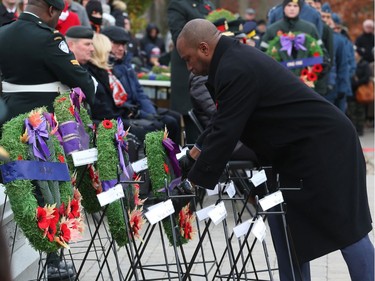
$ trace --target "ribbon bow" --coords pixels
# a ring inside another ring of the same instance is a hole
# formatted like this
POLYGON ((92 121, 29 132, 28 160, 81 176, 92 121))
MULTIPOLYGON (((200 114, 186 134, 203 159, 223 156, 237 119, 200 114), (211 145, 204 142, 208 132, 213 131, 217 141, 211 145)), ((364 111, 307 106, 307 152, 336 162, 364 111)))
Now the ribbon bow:
POLYGON ((282 48, 279 50, 283 51, 287 51, 288 55, 291 56, 293 45, 296 50, 301 50, 305 51, 307 50, 305 46, 304 47, 305 39, 305 34, 301 33, 296 36, 292 37, 293 36, 281 36, 280 40, 282 48))
POLYGON ((80 107, 82 102, 85 98, 85 95, 79 87, 75 87, 70 93, 70 96, 71 102, 74 108, 74 116, 79 124, 82 124, 82 121, 79 114, 80 112, 80 107))
POLYGON ((48 139, 47 123, 45 118, 42 115, 41 118, 42 122, 36 127, 35 127, 30 123, 29 118, 25 119, 25 124, 29 138, 28 143, 33 145, 33 153, 35 157, 37 157, 42 160, 46 161, 46 160, 51 154, 45 141, 45 139, 48 139))
POLYGON ((180 150, 177 144, 176 144, 169 138, 164 138, 162 142, 163 145, 166 150, 175 175, 176 177, 180 177, 181 175, 181 170, 179 166, 178 161, 176 157, 176 154, 180 152, 180 150))
POLYGON ((130 179, 130 177, 127 169, 125 163, 124 159, 123 150, 126 150, 126 146, 127 144, 125 140, 127 133, 123 128, 123 123, 120 117, 117 120, 117 131, 115 134, 116 141, 117 145, 118 153, 120 164, 120 166, 123 172, 126 175, 127 179, 130 179))

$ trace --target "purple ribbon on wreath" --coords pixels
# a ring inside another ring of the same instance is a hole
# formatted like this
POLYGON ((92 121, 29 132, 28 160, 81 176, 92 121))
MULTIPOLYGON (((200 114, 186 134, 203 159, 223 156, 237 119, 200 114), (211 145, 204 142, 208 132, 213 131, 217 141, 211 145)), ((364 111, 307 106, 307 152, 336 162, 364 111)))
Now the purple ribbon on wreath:
POLYGON ((296 50, 301 50, 305 51, 307 50, 305 46, 304 47, 305 39, 305 34, 301 33, 293 37, 287 36, 282 36, 280 37, 280 41, 282 48, 279 50, 283 51, 287 51, 288 55, 290 56, 292 52, 293 44, 296 50))
POLYGON ((163 140, 162 143, 167 152, 168 156, 169 159, 175 175, 176 177, 180 177, 181 175, 181 170, 178 161, 176 157, 176 154, 180 152, 180 150, 177 144, 176 144, 169 138, 167 138, 163 140))
POLYGON ((70 98, 74 107, 74 116, 76 120, 79 124, 82 124, 82 121, 79 114, 80 112, 80 106, 82 102, 85 98, 85 95, 79 87, 75 87, 77 88, 73 88, 73 89, 70 93, 70 98))
POLYGON ((33 152, 34 156, 42 160, 46 161, 46 160, 51 154, 48 148, 48 144, 44 140, 49 138, 47 128, 47 124, 46 120, 43 115, 42 117, 41 115, 42 122, 35 128, 33 126, 30 122, 28 118, 26 119, 25 120, 25 125, 27 129, 27 133, 29 137, 28 143, 32 145, 33 147, 33 152))
POLYGON ((123 172, 126 175, 127 179, 130 179, 130 177, 127 169, 125 163, 124 159, 123 150, 126 150, 126 146, 127 144, 125 139, 126 135, 121 118, 118 118, 117 121, 117 132, 115 133, 115 137, 117 145, 118 155, 120 163, 120 166, 123 172))

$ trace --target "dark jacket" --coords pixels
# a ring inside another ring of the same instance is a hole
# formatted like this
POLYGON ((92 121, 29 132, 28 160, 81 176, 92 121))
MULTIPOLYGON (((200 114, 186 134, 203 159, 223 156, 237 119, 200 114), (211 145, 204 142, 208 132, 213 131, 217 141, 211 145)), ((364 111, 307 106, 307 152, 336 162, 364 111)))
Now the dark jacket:
POLYGON ((113 72, 122 84, 126 91, 128 95, 126 105, 133 106, 138 106, 140 111, 139 112, 139 118, 147 118, 152 115, 156 114, 156 110, 154 105, 148 96, 144 92, 143 88, 140 84, 137 77, 135 72, 132 67, 127 61, 126 58, 122 60, 116 60, 113 68, 113 72))
POLYGON ((109 76, 107 70, 100 68, 89 62, 85 67, 86 67, 93 77, 97 80, 98 84, 95 99, 95 103, 91 107, 91 112, 93 120, 115 119, 118 117, 126 118, 128 112, 123 108, 116 107, 113 98, 112 92, 110 88, 109 81, 109 76))
POLYGON ((209 124, 212 117, 216 111, 216 107, 214 102, 205 85, 207 81, 207 76, 198 76, 191 73, 189 82, 190 88, 190 95, 193 108, 195 113, 203 128, 206 128, 209 124))
POLYGON ((299 261, 303 263, 352 244, 365 236, 372 228, 366 188, 366 167, 363 153, 356 131, 348 118, 338 109, 305 85, 295 76, 274 60, 256 49, 242 44, 235 40, 222 36, 217 45, 212 58, 207 86, 216 101, 217 111, 212 124, 198 141, 202 147, 201 154, 187 177, 191 182, 210 189, 214 188, 238 140, 254 150, 262 166, 272 165, 275 174, 279 172, 281 187, 292 188, 299 187, 300 180, 303 179, 303 188, 299 191, 282 191, 287 207, 286 217, 299 261))
POLYGON ((362 58, 358 61, 355 74, 352 78, 351 80, 351 84, 353 93, 355 93, 355 92, 359 86, 367 83, 371 77, 371 70, 369 64, 366 60, 362 58))
POLYGON ((364 57, 365 60, 369 62, 373 62, 374 60, 374 53, 373 55, 374 49, 374 34, 372 33, 363 33, 355 39, 355 44, 357 48, 361 48, 363 49, 365 53, 363 57, 364 57))
POLYGON ((142 51, 146 51, 146 47, 149 45, 151 45, 155 46, 159 48, 161 53, 165 53, 166 51, 165 44, 162 38, 159 37, 159 29, 156 24, 150 23, 149 23, 146 28, 146 31, 143 37, 140 41, 140 48, 142 51), (152 29, 156 29, 157 31, 157 33, 156 37, 152 37, 151 38, 150 33, 152 29))
MULTIPOLYGON (((210 12, 215 9, 214 5, 209 1, 205 0, 173 0, 169 2, 168 11, 168 24, 174 44, 176 44, 177 37, 184 26, 190 20, 198 18, 205 18, 208 14, 210 12)), ((175 47, 172 52, 171 61, 171 109, 175 110, 185 115, 190 108, 191 110, 191 104, 189 96, 189 73, 187 69, 186 64, 180 57, 175 47)))
POLYGON ((1 2, 0 5, 0 27, 9 23, 15 20, 16 20, 17 16, 17 12, 15 13, 9 13, 6 8, 1 2))
MULTIPOLYGON (((67 88, 80 87, 86 96, 86 100, 89 104, 93 103, 95 92, 94 82, 89 74, 75 59, 74 55, 69 49, 62 34, 48 26, 35 16, 27 13, 22 13, 18 20, 10 24, 0 28, 0 66, 2 73, 2 82, 6 82, 23 86, 30 86, 55 82, 61 82, 69 87, 67 88)), ((53 102, 59 91, 49 92, 40 92, 36 91, 28 92, 6 92, 3 86, 3 97, 8 107, 9 111, 8 119, 23 113, 30 111, 36 107, 47 106, 49 111, 53 111, 53 102)))

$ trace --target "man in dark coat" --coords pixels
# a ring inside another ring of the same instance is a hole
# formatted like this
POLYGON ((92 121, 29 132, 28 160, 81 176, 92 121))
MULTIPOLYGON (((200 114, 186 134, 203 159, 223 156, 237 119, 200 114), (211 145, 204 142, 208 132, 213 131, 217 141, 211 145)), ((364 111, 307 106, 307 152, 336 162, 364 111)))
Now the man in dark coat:
MULTIPOLYGON (((211 124, 199 138, 195 147, 190 150, 188 159, 196 159, 188 175, 189 182, 213 190, 238 140, 254 150, 262 166, 272 165, 274 174, 278 173, 281 186, 290 188, 299 187, 299 182, 303 179, 303 188, 299 191, 284 191, 283 195, 287 206, 286 216, 298 261, 302 268, 312 260, 336 250, 340 249, 348 265, 352 280, 373 280, 374 247, 367 236, 372 228, 366 188, 366 174, 365 163, 359 139, 349 119, 335 107, 309 88, 277 62, 254 48, 241 44, 236 40, 222 36, 210 22, 200 19, 195 19, 187 23, 177 39, 177 50, 191 72, 197 75, 208 75, 207 87, 216 101, 217 111, 211 124)), ((180 160, 184 168, 186 160, 180 160)), ((275 245, 279 261, 281 258, 275 245)))
POLYGON ((70 52, 63 35, 54 29, 65 3, 58 0, 30 0, 27 6, 25 12, 21 14, 18 20, 0 28, 0 68, 2 72, 2 84, 3 98, 8 108, 7 120, 20 114, 30 111, 36 107, 47 106, 49 111, 53 111, 53 101, 60 93, 75 87, 80 87, 86 96, 86 100, 89 104, 93 102, 95 91, 94 82, 88 72, 79 65, 72 52, 70 52))

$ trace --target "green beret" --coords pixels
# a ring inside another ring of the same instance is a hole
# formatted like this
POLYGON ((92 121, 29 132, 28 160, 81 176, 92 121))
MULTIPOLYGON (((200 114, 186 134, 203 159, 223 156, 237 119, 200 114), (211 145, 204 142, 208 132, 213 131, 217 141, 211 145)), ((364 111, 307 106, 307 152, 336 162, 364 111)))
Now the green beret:
POLYGON ((64 9, 65 5, 64 1, 62 0, 43 0, 47 3, 57 9, 61 11, 64 9))
POLYGON ((69 28, 66 33, 65 36, 70 38, 85 39, 92 39, 94 35, 94 33, 91 27, 83 26, 73 26, 69 28))

